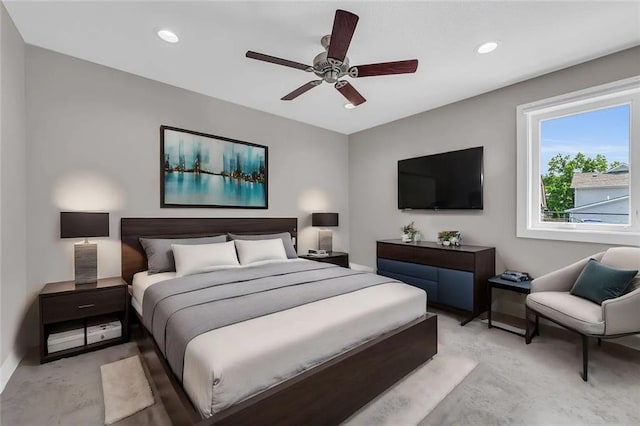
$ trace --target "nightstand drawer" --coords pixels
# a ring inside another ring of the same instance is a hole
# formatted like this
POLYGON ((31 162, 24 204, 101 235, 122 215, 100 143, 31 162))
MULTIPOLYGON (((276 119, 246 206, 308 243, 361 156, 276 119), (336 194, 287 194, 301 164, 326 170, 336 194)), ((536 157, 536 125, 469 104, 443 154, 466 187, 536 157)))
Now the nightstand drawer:
POLYGON ((124 310, 126 306, 126 298, 125 287, 108 289, 82 292, 45 297, 41 299, 41 309, 42 315, 41 322, 46 323, 57 322, 88 317, 98 315, 124 310))

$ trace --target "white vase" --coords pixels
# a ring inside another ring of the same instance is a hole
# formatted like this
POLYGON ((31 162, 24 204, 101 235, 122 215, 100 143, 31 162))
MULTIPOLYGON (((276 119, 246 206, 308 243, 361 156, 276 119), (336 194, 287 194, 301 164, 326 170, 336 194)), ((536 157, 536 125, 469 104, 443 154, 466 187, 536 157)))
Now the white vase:
POLYGON ((449 240, 445 240, 444 242, 443 240, 443 245, 446 246, 450 246, 451 242, 449 240))
POLYGON ((402 234, 401 239, 402 242, 410 242, 412 241, 411 237, 407 234, 402 234))

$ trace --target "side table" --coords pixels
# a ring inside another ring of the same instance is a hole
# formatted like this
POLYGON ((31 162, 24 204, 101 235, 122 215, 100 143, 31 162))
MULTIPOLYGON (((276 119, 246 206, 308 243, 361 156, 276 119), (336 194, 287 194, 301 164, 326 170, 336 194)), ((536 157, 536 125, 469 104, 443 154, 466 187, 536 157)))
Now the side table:
POLYGON ((492 289, 496 288, 504 290, 511 291, 522 294, 530 294, 532 280, 516 282, 503 279, 499 275, 488 279, 488 313, 487 317, 488 323, 488 328, 497 328, 525 338, 525 333, 519 333, 492 323, 492 314, 491 310, 492 302, 492 289))

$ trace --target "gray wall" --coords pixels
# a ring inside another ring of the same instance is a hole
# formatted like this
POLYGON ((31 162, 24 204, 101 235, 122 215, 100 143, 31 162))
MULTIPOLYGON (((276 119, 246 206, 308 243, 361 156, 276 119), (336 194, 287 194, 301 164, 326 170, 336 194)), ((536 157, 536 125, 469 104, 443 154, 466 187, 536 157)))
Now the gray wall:
POLYGON ((310 227, 310 213, 315 210, 340 212, 340 227, 335 230, 334 243, 335 248, 347 250, 349 222, 347 182, 348 149, 347 136, 222 101, 29 45, 27 49, 27 152, 29 164, 28 185, 29 265, 28 282, 32 293, 38 292, 46 281, 73 279, 73 240, 59 239, 59 212, 65 210, 105 210, 111 213, 110 238, 94 239, 98 244, 98 277, 120 276, 120 217, 195 216, 222 217, 299 217, 299 253, 316 246, 317 231, 310 227), (160 209, 159 126, 165 124, 265 145, 269 147, 269 210, 219 209, 160 209))
POLYGON ((26 277, 26 149, 25 122, 26 111, 25 102, 25 44, 2 3, 0 3, 0 127, 0 231, 1 238, 0 253, 0 360, 1 369, 0 386, 1 391, 24 351, 24 339, 19 337, 19 331, 27 304, 26 277))
POLYGON ((299 252, 316 245, 316 231, 310 227, 310 211, 338 211, 341 225, 335 232, 334 248, 349 250, 353 261, 374 267, 376 238, 398 237, 400 226, 414 219, 426 239, 434 239, 438 229, 460 229, 467 243, 497 246, 497 268, 525 269, 537 275, 605 248, 601 245, 517 239, 515 235, 515 105, 631 76, 637 71, 638 48, 607 57, 369 130, 349 137, 278 117, 35 47, 26 48, 2 7, 2 196, 1 201, 2 361, 18 346, 12 343, 17 329, 24 327, 33 345, 36 338, 35 311, 31 312, 24 326, 22 311, 27 302, 34 308, 36 295, 45 282, 73 278, 73 241, 59 240, 59 210, 105 210, 111 212, 111 238, 98 239, 100 277, 120 274, 119 218, 133 216, 297 216, 300 224, 299 252), (270 149, 270 207, 267 211, 216 209, 159 209, 159 127, 162 123, 267 145, 270 149), (478 145, 485 145, 485 211, 472 213, 446 212, 401 212, 396 209, 395 164, 398 159, 478 145))
POLYGON ((375 240, 383 238, 399 238, 401 225, 414 221, 426 240, 435 240, 437 232, 443 230, 461 230, 464 243, 496 247, 497 272, 506 268, 527 271, 536 276, 607 248, 605 245, 516 238, 516 106, 521 104, 637 75, 640 69, 640 47, 631 49, 403 119, 351 135, 349 139, 349 182, 351 226, 350 231, 350 255, 353 262, 375 267, 375 240), (405 212, 397 210, 396 190, 397 180, 396 174, 397 160, 417 156, 465 148, 484 145, 484 210, 440 212, 417 211, 405 212))

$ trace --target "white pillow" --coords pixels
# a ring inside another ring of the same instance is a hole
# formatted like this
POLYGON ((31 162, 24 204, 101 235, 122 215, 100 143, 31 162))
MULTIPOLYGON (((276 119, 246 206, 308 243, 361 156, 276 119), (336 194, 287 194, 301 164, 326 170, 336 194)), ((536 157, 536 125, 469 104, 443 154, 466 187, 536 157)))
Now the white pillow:
POLYGON ((192 245, 172 244, 172 249, 175 260, 177 277, 212 271, 225 266, 235 266, 239 265, 233 240, 229 242, 197 245, 192 245))
POLYGON ((260 261, 273 260, 287 260, 287 256, 282 239, 278 238, 277 239, 255 240, 234 240, 240 264, 244 265, 260 261))

